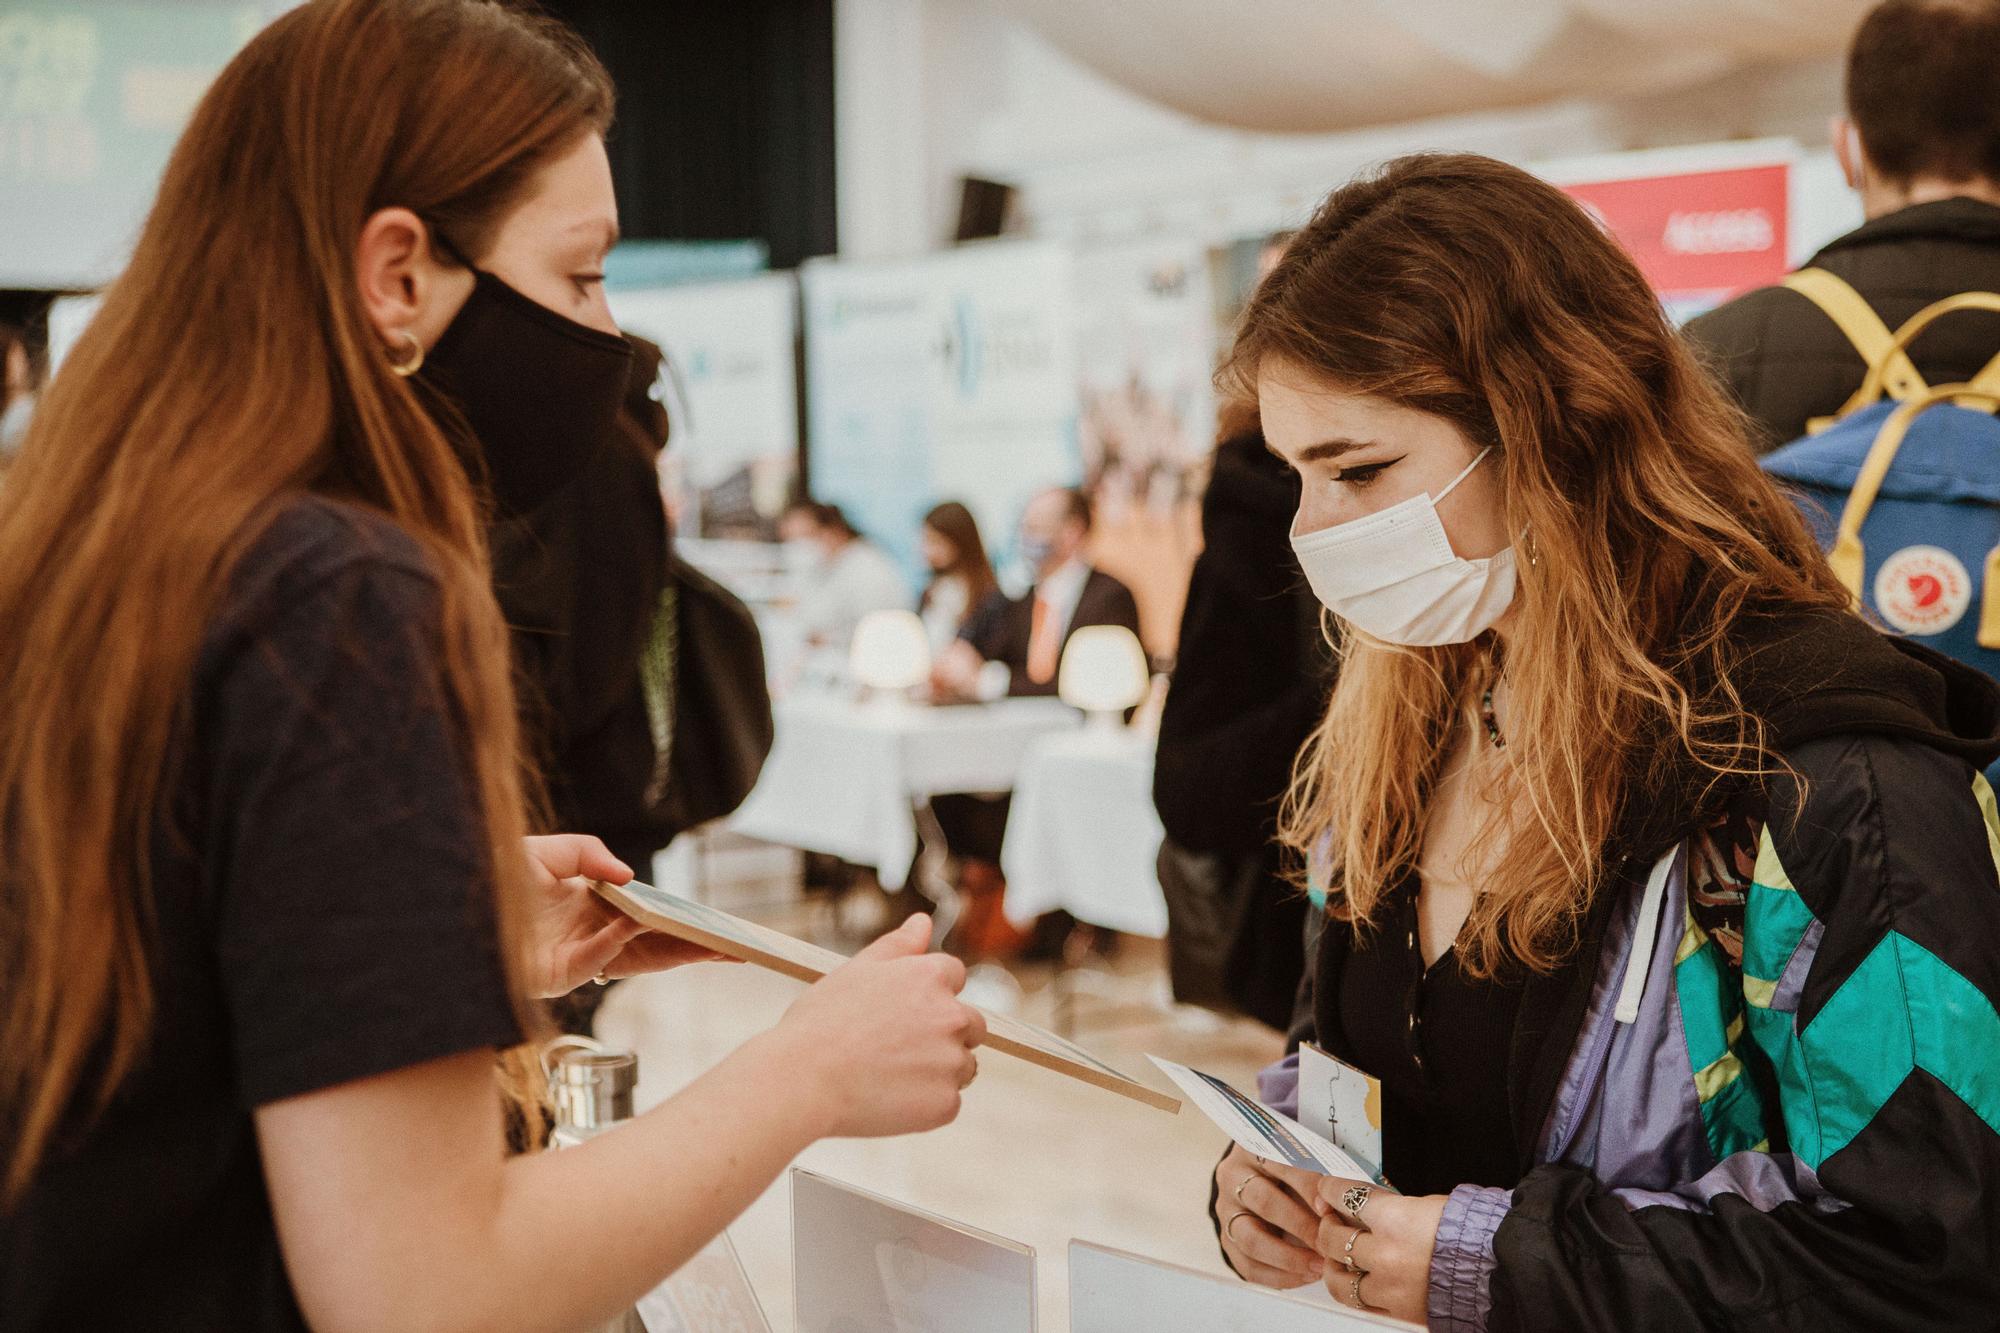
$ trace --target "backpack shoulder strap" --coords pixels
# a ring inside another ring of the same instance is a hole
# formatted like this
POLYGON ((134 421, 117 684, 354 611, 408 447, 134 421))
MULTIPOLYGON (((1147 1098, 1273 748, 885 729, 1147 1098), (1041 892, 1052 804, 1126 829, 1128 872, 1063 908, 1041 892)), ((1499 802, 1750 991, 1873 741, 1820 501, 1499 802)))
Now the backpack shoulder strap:
MULTIPOLYGON (((1881 374, 1870 376, 1870 382, 1879 382, 1891 397, 1904 402, 1926 391, 1928 385, 1886 324, 1862 296, 1847 281, 1824 269, 1804 269, 1786 276, 1781 285, 1807 298, 1833 321, 1873 372, 1880 367, 1881 374)), ((1842 417, 1870 402, 1866 384, 1835 414, 1842 417)))

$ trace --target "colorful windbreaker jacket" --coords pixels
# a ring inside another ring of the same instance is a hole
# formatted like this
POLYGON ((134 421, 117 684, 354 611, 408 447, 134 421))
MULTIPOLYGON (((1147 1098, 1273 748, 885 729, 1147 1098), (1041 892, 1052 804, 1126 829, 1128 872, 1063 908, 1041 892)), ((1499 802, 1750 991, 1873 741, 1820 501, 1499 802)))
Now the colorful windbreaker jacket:
MULTIPOLYGON (((1431 1262, 1430 1327, 1440 1330, 1875 1330, 2000 1328, 2000 810, 1979 769, 2000 753, 2000 688, 1972 670, 1839 615, 1768 620, 1736 680, 1747 706, 1766 720, 1784 771, 1731 790, 1683 774, 1636 796, 1618 857, 1625 873, 1590 906, 1571 962, 1527 983, 1510 1050, 1509 1102, 1523 1174, 1513 1190, 1461 1185, 1450 1197, 1431 1262)), ((1332 920, 1320 933, 1312 1029, 1334 1055, 1346 1046, 1330 997, 1353 935, 1332 920)), ((1297 1091, 1293 1059, 1264 1073, 1263 1095, 1288 1111, 1297 1091)))

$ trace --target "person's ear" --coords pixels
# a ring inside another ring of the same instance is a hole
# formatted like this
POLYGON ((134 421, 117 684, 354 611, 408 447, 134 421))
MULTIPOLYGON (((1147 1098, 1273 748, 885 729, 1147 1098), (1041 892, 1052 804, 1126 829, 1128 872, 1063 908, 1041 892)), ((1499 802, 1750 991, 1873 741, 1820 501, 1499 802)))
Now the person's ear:
POLYGON ((423 350, 433 346, 472 288, 472 275, 442 265, 433 252, 428 226, 408 208, 392 207, 377 211, 364 223, 355 251, 356 278, 364 311, 392 358, 405 359, 403 351, 412 340, 423 350))
POLYGON ((1857 128, 1848 116, 1835 116, 1830 123, 1830 134, 1835 154, 1843 175, 1850 189, 1859 192, 1865 188, 1866 176, 1866 162, 1857 128))

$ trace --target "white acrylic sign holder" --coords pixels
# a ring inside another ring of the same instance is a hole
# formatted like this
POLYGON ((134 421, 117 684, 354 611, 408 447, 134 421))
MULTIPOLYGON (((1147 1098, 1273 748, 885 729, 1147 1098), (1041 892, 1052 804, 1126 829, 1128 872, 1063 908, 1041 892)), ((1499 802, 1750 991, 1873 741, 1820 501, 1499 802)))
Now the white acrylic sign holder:
POLYGON ((1414 1325, 1251 1285, 1232 1278, 1216 1277, 1079 1240, 1069 1246, 1070 1333, 1133 1333, 1137 1330, 1200 1330, 1204 1333, 1340 1333, 1344 1330, 1414 1329, 1414 1325))
POLYGON ((792 1170, 795 1323, 798 1333, 1034 1333, 1036 1326, 1035 1255, 1031 1248, 891 1201, 802 1169, 792 1170))

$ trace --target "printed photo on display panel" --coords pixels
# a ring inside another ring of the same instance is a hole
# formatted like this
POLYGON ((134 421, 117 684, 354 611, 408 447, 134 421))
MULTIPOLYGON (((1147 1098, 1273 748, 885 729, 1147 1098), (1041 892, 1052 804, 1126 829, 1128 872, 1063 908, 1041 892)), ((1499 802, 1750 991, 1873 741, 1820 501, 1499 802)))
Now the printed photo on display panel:
POLYGON ((665 497, 678 534, 706 539, 774 541, 777 518, 799 484, 799 458, 796 356, 796 280, 789 274, 768 274, 734 281, 618 290, 609 295, 619 325, 660 344, 668 360, 654 394, 668 405, 672 434, 661 464, 665 497))

